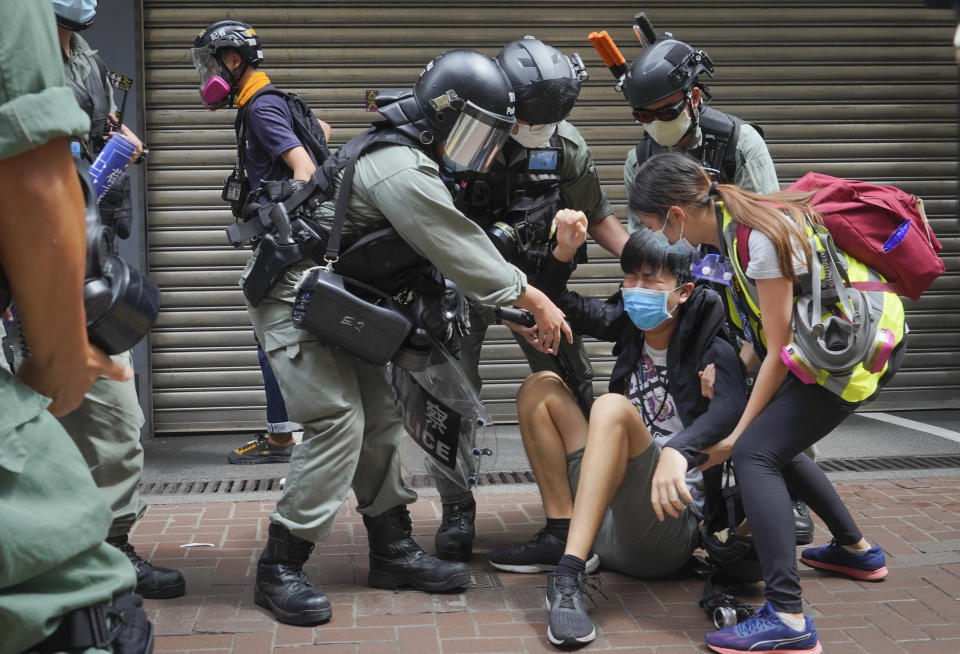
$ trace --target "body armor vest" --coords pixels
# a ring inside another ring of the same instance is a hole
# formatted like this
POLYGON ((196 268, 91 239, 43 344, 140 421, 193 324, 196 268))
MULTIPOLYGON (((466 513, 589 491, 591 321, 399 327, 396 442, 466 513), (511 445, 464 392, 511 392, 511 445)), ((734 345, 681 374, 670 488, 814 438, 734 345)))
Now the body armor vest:
MULTIPOLYGON (((741 125, 745 122, 735 116, 721 112, 710 107, 705 107, 698 117, 702 138, 701 146, 687 152, 704 166, 719 171, 718 183, 734 183, 736 172, 736 151, 741 125)), ((677 150, 657 144, 650 136, 646 136, 636 147, 637 165, 641 165, 653 155, 677 150)), ((757 125, 751 124, 762 136, 763 132, 757 125)))
POLYGON ((84 54, 90 66, 90 71, 85 80, 79 81, 72 79, 70 68, 65 65, 65 78, 67 83, 73 91, 77 102, 81 108, 91 118, 91 127, 87 140, 90 155, 95 158, 105 144, 105 137, 109 130, 108 115, 110 111, 109 96, 106 84, 106 67, 97 55, 84 54))
POLYGON ((525 272, 531 280, 535 279, 550 249, 552 221, 561 204, 560 191, 560 173, 563 163, 563 150, 560 136, 556 131, 545 148, 526 149, 510 139, 504 146, 502 152, 491 165, 488 171, 464 183, 451 185, 455 206, 488 233, 507 260, 525 272), (500 245, 497 236, 507 232, 512 235, 506 238, 516 242, 516 247, 509 250, 509 256, 500 245))

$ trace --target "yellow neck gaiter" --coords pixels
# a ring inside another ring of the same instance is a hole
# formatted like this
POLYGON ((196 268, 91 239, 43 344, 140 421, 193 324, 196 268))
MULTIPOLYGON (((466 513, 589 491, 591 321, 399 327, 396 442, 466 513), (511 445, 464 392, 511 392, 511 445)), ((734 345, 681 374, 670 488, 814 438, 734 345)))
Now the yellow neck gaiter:
POLYGON ((256 92, 270 83, 268 76, 263 72, 257 71, 250 76, 238 95, 237 100, 237 105, 242 108, 256 92))

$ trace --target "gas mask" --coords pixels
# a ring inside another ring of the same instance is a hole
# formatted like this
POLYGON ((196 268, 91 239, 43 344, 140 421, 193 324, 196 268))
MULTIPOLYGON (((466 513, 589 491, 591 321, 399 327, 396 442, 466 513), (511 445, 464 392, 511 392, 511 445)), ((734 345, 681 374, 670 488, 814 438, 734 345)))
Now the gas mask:
POLYGON ((668 121, 656 120, 652 122, 644 124, 644 129, 656 143, 664 147, 670 147, 674 146, 687 134, 691 127, 692 121, 689 111, 685 109, 675 119, 668 121))
POLYGON ((151 279, 130 266, 114 252, 112 231, 102 223, 90 179, 77 159, 80 178, 86 201, 86 230, 87 248, 83 296, 89 342, 110 355, 122 353, 132 348, 149 330, 155 321, 159 310, 159 295, 157 287, 151 279))
POLYGON ((540 148, 547 145, 555 132, 557 127, 557 123, 535 125, 517 124, 517 133, 511 133, 511 138, 525 148, 530 149, 540 148))
MULTIPOLYGON (((130 349, 145 336, 155 322, 159 309, 159 294, 155 282, 130 266, 114 252, 112 230, 102 223, 89 177, 79 159, 76 163, 85 199, 86 255, 83 295, 88 341, 110 355, 119 354, 130 349)), ((0 308, 5 308, 13 298, 2 269, 0 269, 0 308)))
POLYGON ((216 110, 228 106, 230 102, 234 84, 236 80, 235 76, 229 71, 215 52, 211 52, 208 48, 191 48, 191 55, 193 64, 200 76, 199 92, 204 105, 208 110, 216 110))

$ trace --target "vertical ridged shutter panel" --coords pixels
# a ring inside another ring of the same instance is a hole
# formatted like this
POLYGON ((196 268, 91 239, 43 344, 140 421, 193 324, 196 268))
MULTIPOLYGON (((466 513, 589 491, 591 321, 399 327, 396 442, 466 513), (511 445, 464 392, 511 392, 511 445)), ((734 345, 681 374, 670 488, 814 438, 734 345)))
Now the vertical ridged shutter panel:
MULTIPOLYGON (((220 200, 220 186, 234 159, 233 110, 206 112, 200 105, 188 50, 196 33, 207 23, 227 16, 253 24, 266 45, 264 69, 281 88, 301 93, 334 129, 334 146, 361 131, 373 115, 365 112, 365 90, 411 86, 426 60, 453 47, 473 47, 493 56, 504 43, 531 33, 565 52, 580 51, 592 74, 571 117, 590 144, 606 191, 622 219, 627 195, 621 181, 623 158, 642 134, 586 37, 591 30, 609 29, 629 61, 640 52, 629 25, 638 6, 635 2, 506 2, 490 0, 442 5, 401 0, 381 5, 363 2, 234 1, 226 11, 221 2, 143 0, 148 139, 152 149, 148 180, 149 266, 162 291, 162 312, 151 339, 156 432, 262 427, 264 399, 252 334, 236 281, 249 253, 228 246, 222 232, 232 218, 220 200)), ((950 13, 925 9, 922 2, 831 2, 769 3, 730 0, 707 3, 644 2, 642 7, 658 27, 705 49, 717 64, 713 106, 762 125, 782 183, 790 183, 809 170, 897 185, 924 198, 933 226, 943 243, 948 271, 919 302, 907 302, 910 352, 903 369, 874 408, 960 407, 960 233, 956 220, 956 81, 950 13)), ((504 327, 490 329, 483 356, 484 398, 498 419, 515 419, 513 397, 528 368, 504 327)), ((600 296, 616 291, 620 275, 618 263, 591 243, 591 263, 580 268, 570 286, 581 293, 600 296)), ((607 343, 587 342, 597 373, 596 391, 603 392, 613 361, 607 343)))

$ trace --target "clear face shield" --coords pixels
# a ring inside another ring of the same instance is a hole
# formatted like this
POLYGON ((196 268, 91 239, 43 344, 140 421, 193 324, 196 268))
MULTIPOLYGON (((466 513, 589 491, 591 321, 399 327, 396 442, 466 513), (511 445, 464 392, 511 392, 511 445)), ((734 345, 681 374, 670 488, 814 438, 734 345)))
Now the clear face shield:
POLYGON ((512 116, 503 116, 489 112, 468 101, 464 106, 446 140, 442 156, 442 160, 445 166, 454 173, 468 171, 485 172, 509 136, 516 121, 512 116))
POLYGON ((193 65, 200 77, 199 92, 205 106, 212 110, 225 106, 229 99, 231 88, 230 84, 224 77, 222 67, 215 54, 205 47, 191 48, 191 57, 193 65))

